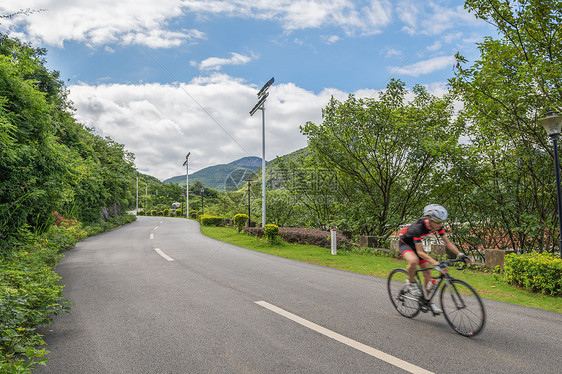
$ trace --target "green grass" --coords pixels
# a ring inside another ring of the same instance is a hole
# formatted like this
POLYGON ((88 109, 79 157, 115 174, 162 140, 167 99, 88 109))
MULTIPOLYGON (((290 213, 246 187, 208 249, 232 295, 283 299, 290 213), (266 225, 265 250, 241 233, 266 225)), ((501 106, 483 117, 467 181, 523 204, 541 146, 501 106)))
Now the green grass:
MULTIPOLYGON (((291 244, 283 242, 272 245, 261 239, 238 233, 236 229, 227 227, 211 227, 201 226, 201 232, 206 236, 242 247, 253 250, 295 260, 378 277, 386 278, 391 270, 397 267, 405 267, 405 261, 389 257, 385 255, 377 255, 367 252, 360 252, 338 251, 338 255, 331 255, 330 249, 307 245, 291 244)), ((470 270, 459 271, 451 270, 453 276, 464 280, 474 287, 483 298, 495 300, 562 313, 562 298, 529 293, 524 290, 506 284, 501 275, 470 270)))

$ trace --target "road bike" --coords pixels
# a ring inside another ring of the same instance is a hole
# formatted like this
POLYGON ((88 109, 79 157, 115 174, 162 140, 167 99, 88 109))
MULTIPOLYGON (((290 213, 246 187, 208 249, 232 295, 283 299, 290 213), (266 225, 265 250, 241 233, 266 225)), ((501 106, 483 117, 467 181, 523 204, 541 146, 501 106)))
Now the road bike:
MULTIPOLYGON (((486 313, 481 299, 476 291, 467 283, 461 280, 440 272, 438 276, 431 276, 433 286, 428 295, 420 277, 420 272, 438 270, 434 268, 416 270, 415 281, 422 296, 414 296, 409 290, 409 286, 406 282, 409 278, 408 273, 405 269, 399 268, 392 270, 387 281, 388 292, 393 305, 400 314, 408 318, 412 318, 418 315, 420 311, 426 313, 430 311, 434 316, 438 315, 431 307, 431 302, 440 289, 439 301, 442 311, 449 325, 458 333, 464 336, 473 337, 480 333, 485 325, 486 313)), ((461 258, 442 262, 439 266, 446 267, 458 262, 465 262, 461 258)))

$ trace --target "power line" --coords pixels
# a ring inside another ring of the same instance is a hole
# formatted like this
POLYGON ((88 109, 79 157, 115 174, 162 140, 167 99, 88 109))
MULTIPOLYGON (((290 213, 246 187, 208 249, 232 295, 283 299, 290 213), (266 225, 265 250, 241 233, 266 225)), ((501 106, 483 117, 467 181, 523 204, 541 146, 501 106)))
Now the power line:
MULTIPOLYGON (((217 125, 248 155, 251 154, 235 139, 233 135, 232 135, 220 124, 218 120, 211 115, 183 86, 179 85, 180 89, 190 97, 215 123, 217 125)), ((156 58, 143 48, 140 48, 168 75, 173 81, 178 81, 156 58)))

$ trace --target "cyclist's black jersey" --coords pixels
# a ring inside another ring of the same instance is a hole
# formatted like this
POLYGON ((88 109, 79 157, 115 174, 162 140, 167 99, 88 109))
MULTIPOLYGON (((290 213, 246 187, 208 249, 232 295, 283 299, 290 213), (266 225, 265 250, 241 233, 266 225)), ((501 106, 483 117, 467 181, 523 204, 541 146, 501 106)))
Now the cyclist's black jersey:
POLYGON ((445 233, 443 226, 436 230, 432 230, 429 226, 429 218, 425 217, 422 217, 410 225, 403 229, 399 236, 401 241, 409 246, 415 250, 415 243, 420 243, 428 234, 434 233, 438 235, 443 236, 445 233))

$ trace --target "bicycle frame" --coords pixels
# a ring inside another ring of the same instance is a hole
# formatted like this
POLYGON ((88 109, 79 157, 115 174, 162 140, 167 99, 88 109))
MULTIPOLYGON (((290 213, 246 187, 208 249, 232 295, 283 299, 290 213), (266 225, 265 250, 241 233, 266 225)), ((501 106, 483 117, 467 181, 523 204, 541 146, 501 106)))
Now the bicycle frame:
MULTIPOLYGON (((437 276, 431 276, 432 279, 437 281, 428 295, 426 297, 426 289, 423 285, 422 281, 425 277, 418 275, 425 271, 436 271, 435 267, 424 269, 417 269, 415 275, 415 279, 418 286, 422 292, 422 296, 418 300, 423 312, 430 310, 435 314, 430 306, 432 300, 440 289, 446 287, 450 287, 453 294, 458 296, 457 290, 451 282, 454 278, 447 273, 445 274, 441 273, 437 276)), ((453 300, 458 309, 459 307, 459 303, 461 304, 460 308, 465 307, 462 298, 456 298, 453 300)), ((459 260, 451 260, 446 262, 448 266, 453 263, 459 262, 459 260)), ((463 271, 464 267, 458 269, 463 271)))

